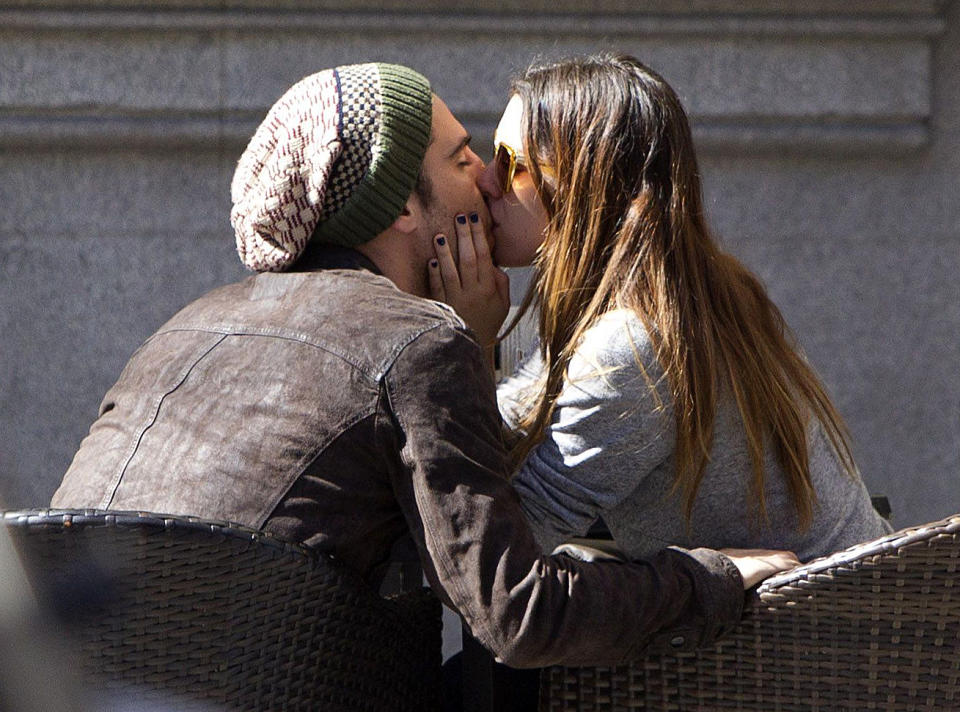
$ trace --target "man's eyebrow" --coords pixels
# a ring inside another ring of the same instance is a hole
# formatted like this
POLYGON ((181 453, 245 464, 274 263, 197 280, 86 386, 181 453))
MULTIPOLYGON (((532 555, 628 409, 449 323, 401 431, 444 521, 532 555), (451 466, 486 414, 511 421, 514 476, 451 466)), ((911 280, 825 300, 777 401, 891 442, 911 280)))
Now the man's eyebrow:
POLYGON ((455 156, 467 146, 469 145, 472 139, 472 137, 468 132, 461 140, 451 152, 447 158, 451 158, 455 156))

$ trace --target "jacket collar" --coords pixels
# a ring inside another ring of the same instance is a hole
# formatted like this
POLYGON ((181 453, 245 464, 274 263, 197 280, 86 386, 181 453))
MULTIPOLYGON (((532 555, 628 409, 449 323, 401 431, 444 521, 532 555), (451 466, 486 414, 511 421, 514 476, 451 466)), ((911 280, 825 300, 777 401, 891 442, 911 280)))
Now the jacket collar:
POLYGON ((311 244, 291 267, 290 272, 312 271, 330 269, 342 269, 365 270, 381 276, 382 274, 378 267, 367 257, 353 248, 326 244, 311 244))

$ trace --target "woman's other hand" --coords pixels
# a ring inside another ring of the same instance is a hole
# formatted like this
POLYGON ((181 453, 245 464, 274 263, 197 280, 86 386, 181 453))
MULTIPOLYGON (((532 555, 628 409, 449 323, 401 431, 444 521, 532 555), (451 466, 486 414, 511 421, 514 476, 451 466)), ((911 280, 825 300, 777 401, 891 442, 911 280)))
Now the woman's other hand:
POLYGON ((500 328, 509 310, 509 279, 505 272, 494 265, 492 259, 483 224, 475 212, 469 216, 457 215, 454 221, 458 257, 455 261, 447 236, 439 235, 434 240, 436 258, 428 263, 429 284, 432 298, 450 304, 475 333, 483 349, 489 349, 494 345, 500 328))
POLYGON ((752 588, 768 577, 785 570, 798 566, 800 562, 793 552, 759 549, 721 549, 720 552, 729 558, 740 571, 744 584, 744 591, 752 588))

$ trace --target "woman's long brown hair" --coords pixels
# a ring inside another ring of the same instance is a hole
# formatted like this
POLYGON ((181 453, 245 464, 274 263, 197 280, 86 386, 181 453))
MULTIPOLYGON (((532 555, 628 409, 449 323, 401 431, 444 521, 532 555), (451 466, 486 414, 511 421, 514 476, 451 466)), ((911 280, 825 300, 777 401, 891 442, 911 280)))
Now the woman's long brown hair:
POLYGON ((816 498, 810 475, 807 438, 811 415, 820 421, 846 472, 857 476, 846 428, 815 373, 801 356, 784 319, 757 278, 715 244, 704 222, 700 178, 687 117, 676 94, 664 79, 632 57, 621 55, 602 55, 534 66, 513 82, 512 91, 523 99, 525 120, 524 155, 549 217, 544 242, 535 261, 536 275, 520 310, 539 306, 539 328, 545 376, 532 393, 520 429, 523 434, 511 455, 517 465, 545 435, 573 354, 586 331, 611 309, 628 308, 641 318, 669 384, 676 419, 675 482, 688 522, 710 454, 719 393, 732 393, 742 417, 752 466, 751 493, 758 517, 766 521, 764 452, 770 446, 783 469, 801 530, 809 526, 816 498), (540 167, 550 167, 549 186, 540 167))

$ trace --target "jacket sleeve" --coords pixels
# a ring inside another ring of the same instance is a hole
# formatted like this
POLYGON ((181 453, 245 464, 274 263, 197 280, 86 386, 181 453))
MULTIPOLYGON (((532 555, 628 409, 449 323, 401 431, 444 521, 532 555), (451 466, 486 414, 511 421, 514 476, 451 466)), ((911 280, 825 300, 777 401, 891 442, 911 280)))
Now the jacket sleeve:
POLYGON ((518 499, 506 478, 505 459, 493 382, 476 343, 462 330, 443 324, 420 335, 404 348, 384 377, 378 428, 381 447, 396 446, 401 456, 393 474, 393 487, 419 550, 424 570, 433 587, 462 615, 473 635, 501 661, 516 667, 616 664, 632 658, 651 648, 678 651, 709 643, 739 620, 744 599, 741 577, 729 559, 711 550, 665 549, 648 562, 587 564, 565 557, 543 557, 523 516, 518 499))

